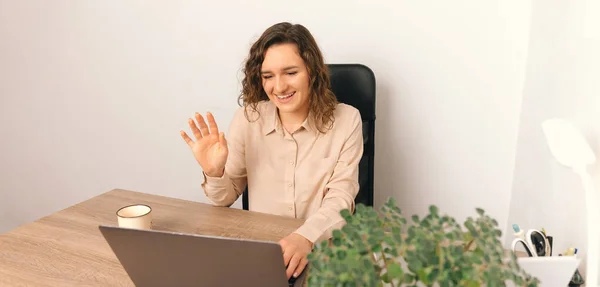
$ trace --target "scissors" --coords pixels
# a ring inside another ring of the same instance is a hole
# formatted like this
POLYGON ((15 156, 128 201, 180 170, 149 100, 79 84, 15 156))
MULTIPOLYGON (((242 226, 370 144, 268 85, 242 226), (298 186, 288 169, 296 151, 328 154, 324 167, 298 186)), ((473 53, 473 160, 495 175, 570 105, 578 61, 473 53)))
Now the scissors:
POLYGON ((512 241, 512 251, 514 252, 518 250, 518 246, 520 243, 527 253, 529 257, 538 257, 551 256, 552 252, 552 247, 545 233, 539 231, 534 229, 529 229, 525 234, 519 229, 518 225, 514 224, 513 227, 515 234, 516 238, 512 241))

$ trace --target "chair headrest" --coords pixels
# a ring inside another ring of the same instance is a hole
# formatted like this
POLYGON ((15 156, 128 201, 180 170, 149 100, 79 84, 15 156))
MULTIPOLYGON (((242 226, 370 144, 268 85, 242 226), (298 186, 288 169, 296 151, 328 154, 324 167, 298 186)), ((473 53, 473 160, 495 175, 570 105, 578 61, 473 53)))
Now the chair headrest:
POLYGON ((327 64, 329 71, 331 80, 332 90, 340 102, 350 105, 356 108, 360 111, 363 121, 375 120, 376 86, 375 76, 372 70, 366 66, 361 64, 327 64))

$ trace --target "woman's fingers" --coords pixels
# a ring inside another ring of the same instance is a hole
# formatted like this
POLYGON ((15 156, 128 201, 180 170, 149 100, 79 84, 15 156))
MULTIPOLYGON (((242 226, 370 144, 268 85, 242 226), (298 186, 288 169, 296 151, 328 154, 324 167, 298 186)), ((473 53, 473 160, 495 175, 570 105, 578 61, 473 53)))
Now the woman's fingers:
POLYGON ((222 146, 227 147, 227 143, 223 132, 222 131, 219 135, 219 141, 222 146))
POLYGON ((301 256, 298 256, 300 255, 296 253, 290 261, 286 271, 287 278, 291 278, 291 276, 295 275, 296 270, 301 260, 301 256))
POLYGON ((188 145, 189 146, 191 147, 189 148, 192 148, 194 143, 190 137, 182 130, 181 132, 180 130, 180 134, 183 139, 188 145))
POLYGON ((213 115, 211 114, 213 113, 208 112, 207 115, 208 122, 210 129, 210 133, 215 135, 219 135, 219 130, 213 115))
POLYGON ((196 124, 192 118, 188 119, 188 123, 192 132, 194 134, 194 138, 195 137, 197 141, 198 140, 202 139, 202 135, 196 124))
POLYGON ((210 134, 209 131, 207 124, 205 122, 203 117, 198 113, 196 113, 196 119, 199 125, 202 136, 207 136, 210 134))
POLYGON ((287 248, 283 253, 284 261, 284 265, 287 266, 289 265, 292 258, 294 254, 293 250, 290 249, 292 248, 287 248))
MULTIPOLYGON (((217 135, 221 143, 224 144, 225 142, 224 135, 220 134, 215 120, 213 115, 210 113, 207 114, 208 121, 210 125, 210 130, 203 117, 199 113, 195 113, 196 122, 192 118, 188 119, 188 123, 193 134, 197 141, 201 140, 202 138, 211 134, 217 135), (196 125, 197 121, 198 125, 196 125)), ((181 131, 181 135, 184 140, 190 145, 194 143, 193 141, 185 132, 181 131)))
POLYGON ((305 257, 303 257, 300 261, 295 271, 292 275, 292 276, 296 278, 303 272, 306 267, 308 263, 308 259, 305 257))

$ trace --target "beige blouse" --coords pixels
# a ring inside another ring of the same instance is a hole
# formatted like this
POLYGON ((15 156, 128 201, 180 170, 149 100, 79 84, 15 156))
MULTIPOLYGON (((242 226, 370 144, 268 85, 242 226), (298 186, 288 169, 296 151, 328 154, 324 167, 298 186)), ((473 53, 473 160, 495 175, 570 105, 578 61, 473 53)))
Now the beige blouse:
POLYGON ((249 209, 253 211, 305 219, 305 223, 295 231, 314 243, 331 237, 331 231, 342 227, 345 223, 339 212, 344 209, 354 210, 354 200, 359 189, 358 178, 358 167, 363 151, 362 121, 359 111, 354 107, 344 104, 338 104, 334 113, 335 121, 333 127, 324 134, 318 132, 309 117, 298 130, 291 134, 284 129, 279 119, 276 106, 269 101, 260 102, 257 109, 260 116, 248 108, 249 121, 245 118, 243 106, 237 110, 226 137, 229 153, 223 177, 217 178, 205 175, 202 186, 207 196, 216 206, 231 206, 238 198, 248 184, 249 209))

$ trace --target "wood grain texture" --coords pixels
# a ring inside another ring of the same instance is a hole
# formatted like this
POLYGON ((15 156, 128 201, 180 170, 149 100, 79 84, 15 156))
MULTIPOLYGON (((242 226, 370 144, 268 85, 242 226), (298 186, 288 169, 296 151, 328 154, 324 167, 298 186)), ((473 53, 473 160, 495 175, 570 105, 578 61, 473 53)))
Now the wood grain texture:
POLYGON ((99 225, 117 225, 116 211, 123 206, 131 204, 146 204, 152 207, 153 229, 159 230, 228 237, 273 241, 277 241, 292 232, 302 224, 302 220, 223 207, 131 191, 117 189, 108 192, 0 235, 0 286, 134 286, 98 229, 99 225))

